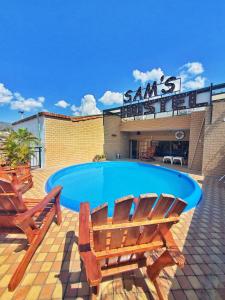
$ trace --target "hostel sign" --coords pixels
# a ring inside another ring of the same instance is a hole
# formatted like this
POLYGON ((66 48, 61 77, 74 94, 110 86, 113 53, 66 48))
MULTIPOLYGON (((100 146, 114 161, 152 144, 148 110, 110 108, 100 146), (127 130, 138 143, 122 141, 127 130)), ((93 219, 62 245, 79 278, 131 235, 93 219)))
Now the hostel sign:
POLYGON ((129 90, 124 94, 123 105, 120 109, 122 118, 126 118, 131 117, 151 114, 160 113, 178 110, 194 108, 206 106, 210 103, 210 92, 198 93, 198 91, 193 91, 182 93, 175 93, 180 91, 181 83, 181 79, 176 77, 172 76, 168 78, 164 81, 164 76, 162 76, 159 84, 155 80, 151 85, 149 82, 145 88, 140 87, 135 91, 129 90))

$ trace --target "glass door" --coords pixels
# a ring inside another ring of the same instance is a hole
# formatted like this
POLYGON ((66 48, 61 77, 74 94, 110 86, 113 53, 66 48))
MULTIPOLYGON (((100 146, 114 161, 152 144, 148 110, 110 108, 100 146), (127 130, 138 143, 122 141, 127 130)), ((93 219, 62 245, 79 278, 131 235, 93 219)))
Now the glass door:
POLYGON ((135 159, 139 158, 138 157, 138 141, 136 140, 130 140, 130 158, 135 159))

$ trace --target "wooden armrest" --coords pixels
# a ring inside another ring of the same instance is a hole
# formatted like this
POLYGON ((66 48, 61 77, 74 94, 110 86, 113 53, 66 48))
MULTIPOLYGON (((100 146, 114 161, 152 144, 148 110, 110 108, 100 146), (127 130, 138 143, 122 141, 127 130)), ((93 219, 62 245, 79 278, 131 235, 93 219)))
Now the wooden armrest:
POLYGON ((100 283, 102 278, 100 265, 96 258, 96 257, 91 250, 90 243, 90 230, 89 225, 90 211, 90 207, 88 202, 85 202, 80 204, 79 221, 79 249, 80 255, 84 263, 86 272, 87 279, 89 283, 91 286, 95 286, 99 284, 100 283))
POLYGON ((84 245, 90 245, 90 230, 89 225, 90 211, 90 207, 88 202, 84 202, 80 204, 79 221, 79 250, 81 246, 81 248, 84 248, 84 245))
POLYGON ((24 181, 28 179, 31 179, 32 177, 32 175, 30 174, 26 175, 17 175, 18 180, 20 181, 24 181))
POLYGON ((16 175, 16 171, 14 170, 1 170, 0 173, 9 174, 16 175))
POLYGON ((22 213, 17 217, 20 218, 20 216, 23 220, 23 218, 27 218, 31 217, 38 212, 44 210, 44 209, 52 199, 58 197, 62 189, 62 186, 58 186, 53 189, 52 189, 50 193, 46 195, 42 201, 27 211, 23 213, 22 213))

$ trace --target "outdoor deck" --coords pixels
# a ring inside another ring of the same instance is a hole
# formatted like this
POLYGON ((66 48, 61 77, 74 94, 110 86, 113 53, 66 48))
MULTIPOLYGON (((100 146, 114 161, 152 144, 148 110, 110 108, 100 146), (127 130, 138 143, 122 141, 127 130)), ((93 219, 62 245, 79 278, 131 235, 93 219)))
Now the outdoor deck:
MULTIPOLYGON (((183 215, 181 221, 173 228, 174 235, 186 258, 186 264, 183 270, 179 270, 173 267, 167 268, 165 272, 161 274, 161 283, 169 299, 225 299, 225 183, 218 183, 217 178, 211 177, 205 178, 196 174, 191 174, 202 186, 205 195, 198 208, 194 209, 183 215)), ((43 242, 34 256, 21 283, 14 293, 8 292, 7 287, 10 278, 23 254, 26 241, 15 235, 0 237, 0 300, 21 299, 88 299, 89 289, 80 260, 77 244, 78 228, 78 214, 63 208, 63 221, 61 226, 52 224, 43 242)), ((143 279, 143 275, 138 271, 124 274, 123 276, 114 276, 101 284, 101 299, 157 299, 152 285, 147 278, 143 279)), ((44 195, 44 184, 46 179, 60 167, 34 171, 34 187, 25 196, 39 198, 44 195)), ((189 171, 183 167, 182 171, 189 171)), ((174 168, 181 169, 175 165, 174 168)))

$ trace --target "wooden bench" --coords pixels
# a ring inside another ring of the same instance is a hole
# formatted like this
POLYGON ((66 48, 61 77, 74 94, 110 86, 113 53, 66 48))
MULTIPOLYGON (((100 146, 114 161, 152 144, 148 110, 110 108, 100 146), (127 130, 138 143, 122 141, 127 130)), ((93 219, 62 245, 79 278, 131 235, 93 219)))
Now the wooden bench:
POLYGON ((89 284, 92 288, 92 299, 96 299, 99 289, 99 285, 104 277, 122 273, 146 266, 149 279, 154 283, 159 298, 163 299, 157 280, 160 272, 164 267, 174 265, 183 266, 185 260, 174 241, 170 230, 171 226, 179 221, 179 216, 183 211, 187 204, 183 201, 171 195, 163 194, 158 198, 157 194, 145 194, 136 199, 131 195, 115 201, 114 213, 112 218, 108 218, 108 207, 107 202, 90 212, 90 206, 88 202, 81 203, 79 217, 79 251, 85 267, 87 279, 89 284), (163 253, 152 265, 148 265, 148 260, 145 255, 151 250, 165 249, 163 253), (131 212, 134 203, 135 207, 133 214, 131 212))
POLYGON ((47 195, 42 200, 38 199, 23 199, 22 196, 21 190, 17 190, 15 185, 3 178, 0 178, 0 234, 21 233, 26 235, 28 243, 28 247, 26 252, 13 275, 9 283, 8 288, 11 292, 15 289, 21 281, 30 261, 38 247, 41 243, 51 224, 55 216, 57 216, 57 224, 61 224, 60 195, 62 188, 61 186, 56 187, 47 195))

